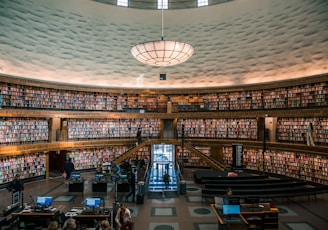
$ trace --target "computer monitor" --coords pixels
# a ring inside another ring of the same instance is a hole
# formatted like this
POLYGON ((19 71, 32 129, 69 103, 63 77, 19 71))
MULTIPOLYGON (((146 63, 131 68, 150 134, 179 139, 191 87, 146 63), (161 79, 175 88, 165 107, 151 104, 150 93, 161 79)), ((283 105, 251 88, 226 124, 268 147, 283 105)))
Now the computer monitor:
POLYGON ((248 204, 259 204, 260 202, 260 197, 258 196, 247 196, 249 197, 245 197, 245 203, 248 204))
POLYGON ((75 173, 74 171, 71 175, 71 179, 74 180, 79 180, 81 177, 80 173, 75 173))
POLYGON ((99 174, 98 172, 95 176, 95 179, 98 180, 103 180, 105 178, 104 174, 99 174))
POLYGON ((53 201, 52 197, 42 197, 40 196, 36 198, 36 206, 41 207, 51 207, 52 205, 52 199, 53 201))
POLYGON ((240 205, 223 205, 223 214, 226 215, 239 215, 240 213, 240 205))
POLYGON ((94 208, 99 208, 101 203, 101 198, 86 198, 85 201, 85 206, 87 209, 94 208))
POLYGON ((228 199, 228 204, 231 205, 240 205, 240 197, 238 196, 230 196, 228 199))

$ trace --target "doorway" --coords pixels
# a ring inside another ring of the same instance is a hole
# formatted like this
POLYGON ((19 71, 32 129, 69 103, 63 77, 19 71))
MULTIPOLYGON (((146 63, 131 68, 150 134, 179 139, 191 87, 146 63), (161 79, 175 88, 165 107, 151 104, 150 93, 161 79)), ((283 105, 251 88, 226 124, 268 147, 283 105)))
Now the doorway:
POLYGON ((151 169, 149 181, 149 185, 148 187, 149 191, 161 191, 166 190, 177 191, 177 183, 175 165, 175 146, 171 144, 152 144, 151 161, 151 169), (170 178, 169 186, 165 186, 163 179, 165 174, 168 174, 170 178))

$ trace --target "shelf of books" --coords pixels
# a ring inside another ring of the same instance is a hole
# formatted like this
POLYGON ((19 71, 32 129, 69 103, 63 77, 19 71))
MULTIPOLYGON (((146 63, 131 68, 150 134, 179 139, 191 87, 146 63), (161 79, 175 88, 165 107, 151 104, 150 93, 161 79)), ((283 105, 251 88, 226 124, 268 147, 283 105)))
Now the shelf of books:
POLYGON ((73 164, 74 162, 75 168, 76 170, 80 170, 98 168, 103 167, 101 166, 105 163, 106 164, 127 151, 129 147, 123 146, 108 146, 110 147, 103 148, 99 148, 81 149, 71 150, 67 152, 67 157, 73 158, 72 159, 73 164))
POLYGON ((188 94, 174 94, 162 96, 153 93, 149 94, 145 93, 141 94, 121 93, 92 92, 82 91, 64 90, 49 88, 44 88, 37 86, 30 86, 4 82, 0 82, 0 107, 9 107, 43 109, 78 110, 103 111, 121 111, 138 110, 142 109, 149 112, 165 112, 165 107, 168 101, 172 102, 172 112, 218 111, 267 109, 307 108, 328 106, 328 81, 327 81, 284 87, 269 88, 254 90, 243 90, 228 92, 212 92, 197 94, 192 93, 188 94))
POLYGON ((132 155, 130 159, 135 161, 137 160, 141 160, 150 159, 151 153, 151 147, 149 146, 144 146, 135 153, 132 155))
MULTIPOLYGON (((323 155, 307 154, 294 152, 273 150, 267 150, 264 154, 264 171, 270 173, 277 174, 304 180, 318 183, 328 185, 328 156, 323 155)), ((243 159, 243 164, 246 169, 254 170, 259 171, 263 171, 263 153, 261 149, 244 148, 243 159)), ((223 147, 223 156, 224 164, 228 166, 232 165, 232 147, 223 147)))
MULTIPOLYGON (((192 152, 185 148, 183 154, 182 153, 182 147, 177 145, 175 150, 176 152, 176 157, 179 162, 181 162, 183 156, 184 167, 191 167, 208 168, 208 167, 207 163, 202 160, 198 155, 192 152)), ((207 146, 194 146, 195 150, 196 149, 205 155, 209 157, 210 155, 210 150, 211 148, 207 146)))
POLYGON ((49 138, 49 128, 48 119, 44 118, 38 118, 4 117, 0 117, 0 145, 13 145, 27 143, 33 143, 48 142, 49 138))
POLYGON ((328 144, 328 117, 297 117, 295 118, 278 118, 277 123, 277 135, 278 141, 285 142, 295 142, 306 143, 306 132, 308 127, 311 122, 314 127, 314 131, 316 134, 314 138, 314 142, 317 143, 328 144))
POLYGON ((46 176, 46 153, 34 153, 30 154, 15 156, 8 156, 0 158, 0 184, 6 183, 12 181, 16 174, 20 174, 22 179, 30 178, 40 176, 46 176))
POLYGON ((257 120, 252 118, 243 118, 241 119, 179 119, 177 125, 178 137, 182 138, 182 124, 184 124, 184 134, 186 138, 217 138, 238 139, 242 139, 257 140, 257 120))
POLYGON ((141 126, 142 132, 142 136, 149 138, 158 138, 160 133, 160 119, 96 119, 75 119, 71 118, 67 119, 68 137, 69 140, 76 140, 95 139, 118 138, 136 138, 137 129, 141 126))

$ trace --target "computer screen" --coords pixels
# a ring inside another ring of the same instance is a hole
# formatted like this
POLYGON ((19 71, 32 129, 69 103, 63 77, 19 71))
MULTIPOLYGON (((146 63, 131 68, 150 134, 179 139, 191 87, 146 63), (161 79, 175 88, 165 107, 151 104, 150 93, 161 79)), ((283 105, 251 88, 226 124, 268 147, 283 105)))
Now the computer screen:
POLYGON ((88 208, 99 208, 101 203, 101 198, 86 198, 85 201, 85 207, 88 208))
POLYGON ((245 198, 245 203, 248 204, 256 204, 260 203, 260 197, 258 196, 249 196, 245 198))
POLYGON ((240 205, 240 197, 238 196, 230 196, 228 199, 228 204, 231 205, 240 205))
POLYGON ((226 215, 231 215, 240 214, 240 205, 223 205, 223 214, 226 215))
POLYGON ((36 200, 36 205, 39 207, 51 207, 52 205, 52 197, 37 197, 36 200))
POLYGON ((81 178, 80 173, 72 173, 71 175, 71 179, 76 180, 77 180, 81 178))
POLYGON ((105 174, 96 174, 95 177, 96 180, 101 180, 105 178, 104 175, 105 174))

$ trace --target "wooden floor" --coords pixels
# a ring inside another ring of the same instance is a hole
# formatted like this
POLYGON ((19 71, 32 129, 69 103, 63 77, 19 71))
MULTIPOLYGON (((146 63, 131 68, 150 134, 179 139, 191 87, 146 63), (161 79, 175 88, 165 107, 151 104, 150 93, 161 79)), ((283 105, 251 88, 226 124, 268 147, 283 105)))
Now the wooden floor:
MULTIPOLYGON (((118 193, 117 197, 119 202, 126 202, 128 206, 131 210, 136 230, 218 230, 216 218, 212 212, 208 202, 201 199, 201 185, 194 183, 193 174, 194 169, 185 169, 185 177, 187 186, 186 195, 180 195, 176 198, 171 198, 165 197, 165 192, 159 199, 148 199, 147 194, 145 195, 143 204, 137 204, 132 202, 131 197, 128 201, 125 198, 126 193, 118 193)), ((328 194, 317 195, 317 199, 313 196, 296 197, 292 198, 290 202, 284 199, 280 199, 274 200, 275 205, 280 209, 279 218, 279 229, 284 230, 294 229, 301 230, 323 230, 328 229, 328 194)), ((111 208, 115 202, 115 194, 113 184, 108 184, 108 193, 92 193, 91 188, 91 180, 95 177, 93 172, 81 173, 85 181, 85 185, 84 194, 80 193, 69 193, 67 183, 63 178, 58 177, 26 183, 24 194, 24 202, 32 206, 32 198, 39 196, 52 196, 54 200, 53 206, 63 206, 62 212, 68 212, 73 207, 83 207, 83 202, 86 197, 91 196, 100 196, 104 198, 106 208, 111 208)), ((0 191, 0 210, 4 210, 11 202, 11 193, 4 189, 0 191)), ((8 229, 7 226, 1 229, 8 229)), ((14 226, 9 229, 15 229, 14 226)))

